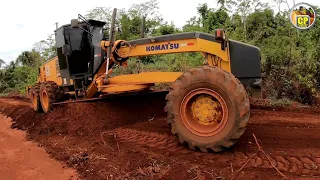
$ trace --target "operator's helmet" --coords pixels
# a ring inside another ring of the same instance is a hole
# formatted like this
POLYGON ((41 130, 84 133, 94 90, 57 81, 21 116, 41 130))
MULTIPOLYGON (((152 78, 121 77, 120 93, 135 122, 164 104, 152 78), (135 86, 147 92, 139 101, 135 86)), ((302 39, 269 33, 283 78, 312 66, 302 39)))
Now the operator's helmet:
POLYGON ((299 9, 301 11, 303 11, 303 6, 300 6, 299 9))

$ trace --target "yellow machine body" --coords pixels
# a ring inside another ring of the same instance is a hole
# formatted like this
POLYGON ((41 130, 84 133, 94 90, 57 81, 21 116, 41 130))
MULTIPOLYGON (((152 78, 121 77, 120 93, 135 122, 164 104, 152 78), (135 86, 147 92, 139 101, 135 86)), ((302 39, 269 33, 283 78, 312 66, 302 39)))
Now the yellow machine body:
POLYGON ((224 50, 221 49, 221 43, 217 42, 210 41, 202 39, 197 38, 195 39, 189 39, 179 40, 164 42, 157 43, 157 42, 154 43, 150 42, 150 44, 138 45, 132 45, 132 47, 121 48, 119 54, 123 56, 124 56, 129 53, 129 57, 146 56, 152 55, 167 54, 177 53, 194 52, 202 52, 209 65, 213 66, 215 65, 213 61, 212 57, 219 57, 222 61, 217 65, 226 71, 230 72, 229 55, 229 49, 227 48, 224 50), (146 51, 146 46, 162 47, 163 46, 169 44, 167 43, 174 44, 178 44, 180 45, 179 49, 169 49, 154 51, 146 51))
POLYGON ((57 67, 58 61, 58 57, 55 57, 49 60, 41 66, 40 65, 39 72, 39 77, 38 82, 52 81, 57 82, 55 83, 59 86, 62 85, 62 79, 59 74, 61 74, 60 73, 57 67))
MULTIPOLYGON (((152 55, 167 54, 177 53, 194 52, 201 52, 208 65, 212 66, 216 66, 221 68, 230 73, 230 63, 229 49, 227 48, 223 50, 221 48, 221 43, 205 40, 198 38, 190 39, 178 40, 163 42, 151 42, 147 44, 139 45, 133 44, 129 46, 124 46, 117 50, 113 47, 113 51, 117 51, 117 54, 121 57, 139 57, 152 55), (146 51, 146 47, 160 47, 164 47, 169 44, 178 44, 180 45, 179 49, 173 49, 167 48, 163 50, 151 51, 146 51)), ((92 83, 89 87, 87 96, 88 98, 93 97, 96 91, 104 93, 115 92, 121 92, 144 89, 149 88, 154 83, 164 83, 173 82, 183 73, 179 72, 145 72, 137 74, 124 75, 108 78, 108 84, 104 85, 101 80, 99 82, 99 77, 104 75, 106 71, 106 61, 95 77, 98 83, 92 83)), ((103 50, 106 50, 110 44, 108 41, 103 41, 101 42, 103 50)), ((124 41, 122 40, 118 40, 120 41, 116 41, 114 46, 119 45, 117 44, 124 41)), ((115 61, 112 56, 110 61, 115 61)))

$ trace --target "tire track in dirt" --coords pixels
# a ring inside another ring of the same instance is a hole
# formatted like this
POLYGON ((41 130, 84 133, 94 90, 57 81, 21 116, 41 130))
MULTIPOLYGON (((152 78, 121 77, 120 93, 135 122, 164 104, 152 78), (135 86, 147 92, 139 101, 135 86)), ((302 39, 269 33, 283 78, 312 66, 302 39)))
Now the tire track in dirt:
MULTIPOLYGON (((294 173, 298 175, 307 176, 305 175, 314 176, 320 176, 320 157, 310 156, 301 156, 285 155, 287 156, 280 155, 274 156, 268 155, 269 159, 271 160, 272 164, 270 163, 267 157, 262 153, 258 153, 255 157, 251 159, 248 165, 248 166, 269 169, 273 169, 272 163, 275 167, 277 167, 280 171, 285 172, 294 173)), ((242 152, 235 152, 235 157, 234 161, 243 161, 243 159, 247 159, 253 155, 253 153, 251 154, 246 153, 242 152)))
POLYGON ((125 141, 130 142, 136 143, 140 145, 145 145, 149 147, 168 150, 168 151, 173 152, 178 152, 184 154, 193 153, 193 151, 191 151, 180 145, 178 141, 174 136, 166 134, 163 134, 155 132, 151 132, 136 130, 134 129, 124 128, 121 127, 114 130, 105 133, 108 135, 114 135, 115 137, 125 141))
POLYGON ((181 153, 185 153, 185 154, 194 152, 187 149, 179 144, 178 140, 173 136, 168 134, 163 134, 156 132, 151 132, 133 129, 120 127, 111 131, 106 132, 105 134, 109 135, 113 135, 114 137, 123 141, 132 142, 137 144, 159 149, 165 149, 169 151, 173 151, 175 152, 179 151, 181 153))
MULTIPOLYGON (((305 156, 283 155, 274 155, 272 156, 268 154, 268 158, 264 155, 263 153, 259 153, 253 157, 247 165, 246 168, 251 167, 261 168, 268 169, 273 169, 272 165, 268 159, 281 171, 284 172, 293 173, 302 176, 320 176, 320 157, 315 155, 305 156)), ((163 134, 155 132, 150 132, 121 127, 114 130, 106 132, 107 135, 113 135, 114 137, 123 141, 135 143, 143 146, 147 146, 152 148, 163 149, 167 151, 182 154, 188 154, 198 156, 204 156, 207 158, 211 157, 206 153, 202 153, 193 151, 188 149, 182 145, 180 145, 178 141, 174 136, 167 134, 163 134)), ((249 158, 255 153, 238 152, 234 152, 234 157, 230 160, 232 161, 240 166, 249 158)))

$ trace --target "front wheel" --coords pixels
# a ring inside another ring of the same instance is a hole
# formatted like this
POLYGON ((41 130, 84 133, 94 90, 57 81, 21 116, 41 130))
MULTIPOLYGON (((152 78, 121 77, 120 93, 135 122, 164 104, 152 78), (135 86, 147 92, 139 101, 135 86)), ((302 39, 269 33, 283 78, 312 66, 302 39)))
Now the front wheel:
POLYGON ((250 116, 250 107, 248 95, 242 84, 231 74, 217 67, 203 66, 205 67, 194 68, 189 70, 183 74, 171 85, 169 94, 166 96, 167 103, 165 110, 168 114, 168 122, 171 126, 172 133, 178 137, 180 143, 187 144, 191 150, 199 149, 204 152, 211 150, 215 152, 221 151, 225 148, 231 147, 244 132, 250 116))

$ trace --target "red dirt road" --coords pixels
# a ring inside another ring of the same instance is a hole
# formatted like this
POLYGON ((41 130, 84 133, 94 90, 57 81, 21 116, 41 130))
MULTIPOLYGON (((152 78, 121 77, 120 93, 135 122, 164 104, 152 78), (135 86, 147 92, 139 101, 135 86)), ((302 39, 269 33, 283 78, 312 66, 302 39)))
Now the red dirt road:
POLYGON ((45 151, 34 143, 25 140, 25 132, 17 130, 11 129, 11 119, 7 117, 0 114, 0 175, 0 179, 6 180, 10 179, 19 180, 29 180, 48 179, 65 180, 72 179, 76 179, 76 173, 73 169, 65 168, 61 163, 51 159, 45 151))
POLYGON ((152 95, 122 97, 111 99, 101 102, 66 104, 55 107, 54 111, 47 115, 33 112, 26 102, 20 100, 0 99, 0 111, 15 120, 12 127, 27 131, 28 138, 44 147, 49 154, 57 160, 63 161, 70 167, 76 168, 81 177, 85 179, 234 179, 281 179, 282 177, 273 166, 279 170, 289 179, 320 179, 320 109, 314 109, 293 107, 281 109, 252 105, 250 122, 244 134, 234 146, 221 153, 204 153, 192 151, 177 142, 170 132, 170 128, 166 124, 166 114, 162 111, 165 103, 163 94, 150 94, 152 95), (255 134, 266 155, 262 153, 255 154, 258 150, 252 134, 255 134), (253 155, 255 155, 241 171, 237 174, 242 165, 253 155))

